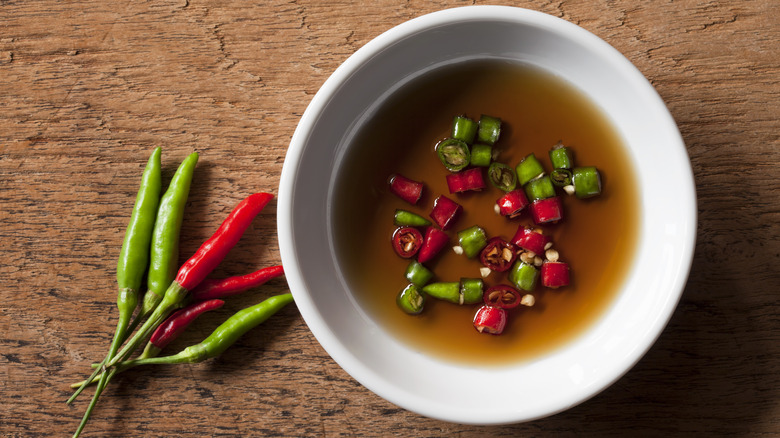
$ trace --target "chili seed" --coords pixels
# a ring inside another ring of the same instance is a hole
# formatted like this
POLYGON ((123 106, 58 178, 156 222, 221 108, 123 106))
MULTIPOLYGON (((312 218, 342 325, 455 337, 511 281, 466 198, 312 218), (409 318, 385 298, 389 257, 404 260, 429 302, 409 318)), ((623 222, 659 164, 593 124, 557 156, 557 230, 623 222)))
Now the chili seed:
POLYGON ((549 262, 554 262, 558 261, 559 255, 559 253, 554 249, 549 249, 545 252, 545 256, 549 262))
POLYGON ((550 249, 553 245, 553 243, 551 242, 547 242, 544 247, 545 251, 546 250, 550 249))
POLYGON ((540 267, 543 263, 543 261, 541 257, 537 256, 535 256, 533 260, 533 264, 538 267, 540 267))
POLYGON ((534 296, 530 294, 525 294, 521 299, 520 304, 529 307, 533 306, 535 303, 535 298, 534 296))

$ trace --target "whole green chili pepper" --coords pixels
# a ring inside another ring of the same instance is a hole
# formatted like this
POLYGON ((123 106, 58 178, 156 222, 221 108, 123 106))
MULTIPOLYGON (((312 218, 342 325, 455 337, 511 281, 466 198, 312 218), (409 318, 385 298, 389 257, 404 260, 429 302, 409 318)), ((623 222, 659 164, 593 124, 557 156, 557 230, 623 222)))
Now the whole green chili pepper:
POLYGON ((152 236, 151 249, 151 256, 148 277, 148 289, 144 297, 141 313, 142 317, 149 315, 159 303, 168 287, 174 279, 178 266, 180 230, 184 215, 184 208, 187 201, 194 172, 199 156, 196 151, 187 157, 179 166, 161 200, 152 236))

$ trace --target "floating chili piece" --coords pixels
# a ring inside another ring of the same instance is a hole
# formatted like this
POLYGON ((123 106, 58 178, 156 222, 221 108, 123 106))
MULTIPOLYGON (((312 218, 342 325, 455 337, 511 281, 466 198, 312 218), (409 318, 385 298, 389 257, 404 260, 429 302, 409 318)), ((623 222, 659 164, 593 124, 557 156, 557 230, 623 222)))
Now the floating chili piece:
POLYGON ((458 172, 467 166, 470 161, 470 151, 467 143, 463 141, 454 138, 450 138, 439 143, 436 148, 437 154, 443 165, 451 172, 458 172))
POLYGON ((565 146, 561 143, 557 143, 549 152, 550 159, 553 169, 571 169, 573 166, 573 157, 570 149, 565 146))
POLYGON ((535 254, 541 254, 544 252, 545 248, 550 241, 549 237, 531 228, 521 225, 511 240, 513 244, 525 250, 533 252, 535 254))
POLYGON ((474 304, 482 301, 484 286, 483 280, 478 278, 461 278, 460 283, 460 294, 461 304, 474 304))
POLYGON ((398 226, 411 226, 418 227, 427 226, 431 224, 431 222, 421 216, 411 212, 404 210, 397 209, 394 214, 394 224, 398 226))
POLYGON ((410 258, 417 254, 423 243, 423 237, 419 230, 413 227, 399 227, 394 232, 392 236, 392 244, 395 251, 401 258, 410 258))
POLYGON ((406 279, 411 283, 419 287, 421 287, 428 283, 433 277, 433 273, 417 260, 412 260, 407 267, 405 274, 406 279))
POLYGON ((439 229, 431 226, 431 227, 426 228, 423 244, 418 255, 418 261, 421 263, 425 263, 433 259, 449 242, 449 237, 446 233, 439 229))
POLYGON ((284 275, 284 268, 280 265, 260 269, 249 274, 238 276, 234 276, 222 279, 207 279, 202 281, 191 293, 192 300, 200 301, 218 298, 223 298, 241 293, 247 290, 261 285, 272 279, 284 275))
POLYGON ((485 144, 481 144, 479 143, 472 146, 471 150, 470 163, 473 166, 484 167, 488 167, 492 160, 492 146, 485 144))
POLYGON ((519 289, 530 291, 534 290, 538 281, 539 271, 531 264, 518 260, 512 268, 509 275, 510 282, 519 289))
POLYGON ((553 288, 563 287, 568 285, 570 280, 569 275, 569 268, 568 263, 556 261, 545 261, 541 268, 541 282, 544 287, 553 288))
POLYGON ((544 173, 544 168, 532 152, 521 160, 521 162, 516 166, 517 180, 518 184, 522 186, 533 179, 544 173))
POLYGON ((517 178, 515 170, 509 166, 505 164, 497 162, 493 162, 489 167, 488 172, 488 179, 493 186, 505 192, 509 192, 515 189, 517 185, 517 178))
POLYGON ((481 115, 478 126, 477 138, 477 142, 493 145, 500 139, 501 127, 502 122, 499 118, 486 115, 481 115))
POLYGON ((478 191, 484 189, 486 185, 483 178, 481 168, 471 168, 458 173, 446 175, 446 180, 448 187, 450 193, 458 193, 468 191, 478 191))
POLYGON ((505 309, 511 309, 517 307, 521 302, 521 296, 518 290, 506 284, 499 284, 489 288, 484 292, 483 297, 484 303, 490 306, 499 307, 505 309))
POLYGON ((391 192, 408 203, 414 205, 419 201, 422 195, 424 186, 423 183, 409 179, 399 174, 392 174, 388 180, 391 192))
POLYGON ((563 206, 560 197, 556 196, 550 198, 538 200, 533 202, 530 207, 533 220, 537 224, 541 224, 559 221, 563 218, 563 206))
POLYGON ((572 184, 572 172, 567 169, 556 169, 551 172, 550 177, 551 182, 558 187, 564 187, 572 184))
POLYGON ((499 237, 494 237, 489 240, 487 244, 482 250, 480 254, 480 259, 483 265, 497 272, 504 272, 510 269, 516 258, 516 249, 512 243, 506 241, 499 237))
POLYGON ((524 191, 521 189, 516 189, 507 193, 498 200, 496 204, 500 215, 510 218, 518 217, 529 203, 524 191))
POLYGON ((437 299, 450 302, 456 304, 461 304, 460 289, 460 284, 457 282, 438 282, 429 284, 423 287, 422 290, 425 294, 437 299))
POLYGON ((469 258, 473 258, 478 255, 483 248, 487 245, 487 239, 485 230, 476 225, 463 230, 462 230, 457 233, 458 237, 459 245, 462 249, 464 254, 469 258))
POLYGON ((479 127, 477 122, 465 116, 457 116, 453 119, 452 134, 452 138, 462 141, 469 145, 473 143, 478 131, 479 127))
POLYGON ((396 303, 399 308, 406 313, 412 315, 416 315, 422 312, 426 300, 424 295, 423 295, 415 284, 409 284, 399 293, 396 299, 396 303))
POLYGON ((507 313, 505 309, 498 307, 486 305, 482 305, 476 312, 473 322, 474 327, 481 333, 486 333, 496 335, 501 335, 507 323, 507 313))
POLYGON ((442 230, 447 230, 452 226, 462 210, 462 206, 450 199, 442 195, 437 197, 434 203, 430 216, 436 224, 442 230))
POLYGON ((575 195, 579 198, 587 198, 599 195, 601 192, 601 179, 599 171, 594 167, 579 167, 574 169, 572 173, 572 184, 574 185, 575 195))
POLYGON ((532 202, 541 199, 547 199, 556 195, 555 188, 549 176, 550 175, 542 175, 526 183, 524 187, 528 199, 532 202))

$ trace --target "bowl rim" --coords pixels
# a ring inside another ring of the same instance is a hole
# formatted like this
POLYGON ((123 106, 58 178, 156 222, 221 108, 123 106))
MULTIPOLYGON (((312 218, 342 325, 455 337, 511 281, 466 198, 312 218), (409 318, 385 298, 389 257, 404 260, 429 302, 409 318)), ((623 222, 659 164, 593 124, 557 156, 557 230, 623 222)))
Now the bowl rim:
POLYGON ((683 292, 692 263, 695 246, 697 215, 695 187, 687 151, 676 124, 660 96, 640 71, 616 49, 592 33, 572 23, 542 12, 517 7, 492 6, 465 6, 437 11, 408 20, 382 33, 357 50, 332 73, 312 99, 300 120, 291 140, 284 163, 280 180, 277 218, 280 252, 289 285, 303 318, 314 336, 334 361, 365 387, 389 401, 408 410, 433 418, 463 424, 506 424, 532 420, 552 415, 588 400, 616 382, 635 365, 654 344, 671 318, 683 292), (294 249, 292 222, 293 201, 292 196, 296 182, 296 176, 307 141, 322 112, 347 79, 360 69, 362 65, 391 45, 420 32, 441 26, 464 22, 476 22, 485 20, 503 21, 552 29, 576 38, 582 43, 603 54, 638 86, 644 87, 643 92, 651 94, 666 112, 668 128, 673 130, 679 138, 678 153, 685 157, 689 174, 682 176, 686 183, 680 195, 688 200, 688 210, 682 213, 693 226, 682 245, 685 253, 671 292, 662 310, 640 345, 618 366, 619 372, 613 373, 609 379, 603 379, 572 397, 571 403, 529 412, 501 412, 489 418, 474 419, 441 412, 440 409, 426 407, 390 385, 359 361, 349 349, 339 341, 315 305, 304 282, 294 249))

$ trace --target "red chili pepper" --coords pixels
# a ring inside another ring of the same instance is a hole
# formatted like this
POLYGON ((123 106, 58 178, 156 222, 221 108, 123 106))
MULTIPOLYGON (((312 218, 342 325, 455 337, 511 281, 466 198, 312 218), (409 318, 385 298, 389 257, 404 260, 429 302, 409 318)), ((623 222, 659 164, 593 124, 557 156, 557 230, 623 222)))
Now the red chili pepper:
POLYGON ((487 244, 480 254, 480 259, 483 265, 497 272, 504 272, 510 269, 515 260, 517 255, 515 246, 511 243, 506 241, 499 237, 494 237, 489 240, 487 244))
POLYGON ((409 179, 399 174, 392 174, 388 180, 391 192, 405 201, 413 205, 418 202, 422 195, 423 187, 423 183, 409 179))
POLYGON ((447 175, 446 180, 448 187, 450 193, 458 193, 468 191, 478 191, 483 189, 487 186, 484 181, 481 169, 477 167, 462 171, 461 171, 462 172, 447 175))
POLYGON ((546 244, 550 241, 549 237, 530 228, 520 225, 515 235, 512 239, 512 243, 525 250, 530 251, 536 254, 541 254, 544 252, 546 244))
POLYGON ((191 258, 184 263, 178 272, 175 281, 186 290, 192 290, 223 260, 230 250, 239 240, 252 221, 274 196, 267 193, 256 193, 245 198, 230 214, 211 237, 205 242, 201 246, 191 258))
POLYGON ((569 267, 567 263, 563 262, 554 262, 546 261, 542 264, 541 271, 541 277, 542 285, 549 288, 556 288, 566 286, 570 283, 569 272, 569 267))
POLYGON ((538 224, 560 221, 563 216, 563 206, 560 197, 556 196, 550 198, 542 199, 535 201, 531 204, 531 212, 534 222, 538 224))
POLYGON ((224 304, 224 301, 217 299, 195 302, 171 314, 153 333, 149 341, 153 345, 159 349, 163 349, 176 338, 199 316, 205 312, 219 308, 224 304))
POLYGON ((444 232, 432 226, 426 228, 426 230, 422 246, 419 252, 418 259, 418 263, 425 263, 433 258, 449 243, 449 236, 444 232))
POLYGON ((423 243, 423 237, 418 229, 411 227, 398 227, 393 234, 392 239, 393 248, 400 257, 405 258, 411 258, 419 251, 423 243))
POLYGON ((483 295, 483 301, 486 305, 503 308, 504 309, 511 309, 517 307, 520 303, 522 298, 518 290, 506 284, 498 284, 487 289, 483 295))
POLYGON ((446 230, 451 227, 462 210, 462 207, 454 201, 442 195, 437 198, 436 199, 432 210, 430 216, 439 227, 442 230, 446 230))
POLYGON ((507 319, 507 313, 505 309, 498 307, 487 305, 483 305, 476 312, 473 323, 474 327, 481 333, 487 333, 497 335, 501 334, 505 327, 507 319))
POLYGON ((235 276, 223 279, 206 279, 197 287, 191 292, 192 300, 199 301, 216 298, 222 298, 238 294, 247 290, 261 285, 274 278, 284 275, 284 268, 280 265, 264 268, 256 271, 252 273, 241 276, 235 276))
POLYGON ((509 192, 496 201, 499 209, 499 214, 510 218, 514 218, 520 215, 525 208, 529 203, 529 202, 523 189, 517 189, 509 192))

